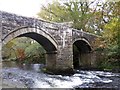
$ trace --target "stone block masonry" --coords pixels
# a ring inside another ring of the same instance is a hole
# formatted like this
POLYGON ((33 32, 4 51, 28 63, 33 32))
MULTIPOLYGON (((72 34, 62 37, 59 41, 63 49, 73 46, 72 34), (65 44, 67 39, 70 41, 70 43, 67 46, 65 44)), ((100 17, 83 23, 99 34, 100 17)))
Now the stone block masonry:
MULTIPOLYGON (((74 68, 73 63, 73 45, 76 41, 80 41, 80 45, 76 45, 80 47, 79 49, 82 54, 85 49, 86 53, 89 46, 91 48, 90 50, 95 47, 93 47, 91 43, 94 41, 97 36, 93 35, 89 33, 74 29, 67 25, 63 23, 58 23, 50 22, 33 18, 25 17, 14 14, 9 13, 0 11, 0 45, 2 44, 4 45, 14 38, 21 37, 26 36, 24 37, 29 37, 35 40, 40 44, 43 46, 47 53, 46 54, 46 67, 48 71, 56 73, 68 73, 72 72, 74 68), (84 49, 83 51, 82 49, 83 47, 84 49)), ((0 51, 2 47, 3 46, 0 46, 0 51)), ((0 54, 1 56, 1 51, 0 54)))

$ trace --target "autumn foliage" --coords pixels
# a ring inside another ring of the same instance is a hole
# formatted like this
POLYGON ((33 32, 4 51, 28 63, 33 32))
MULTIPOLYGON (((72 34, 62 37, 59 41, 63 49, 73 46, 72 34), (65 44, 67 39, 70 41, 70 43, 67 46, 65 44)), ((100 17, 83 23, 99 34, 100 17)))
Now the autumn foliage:
POLYGON ((20 60, 24 60, 25 56, 25 50, 21 48, 19 48, 15 51, 17 51, 17 58, 20 60))

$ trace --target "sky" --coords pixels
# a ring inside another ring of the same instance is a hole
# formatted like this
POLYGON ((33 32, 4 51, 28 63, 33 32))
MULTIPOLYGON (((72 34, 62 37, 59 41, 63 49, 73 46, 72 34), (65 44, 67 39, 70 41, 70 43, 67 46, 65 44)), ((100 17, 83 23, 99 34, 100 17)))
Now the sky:
MULTIPOLYGON (((42 5, 47 5, 48 2, 52 2, 54 0, 0 0, 0 10, 3 11, 4 11, 17 14, 20 15, 30 17, 37 17, 37 13, 39 12, 42 5)), ((60 0, 63 1, 70 1, 68 0, 60 0)))
POLYGON ((51 2, 51 0, 0 0, 0 10, 3 11, 4 11, 17 14, 20 15, 30 17, 37 17, 37 13, 40 11, 40 7, 43 5, 45 5, 49 2, 51 2))

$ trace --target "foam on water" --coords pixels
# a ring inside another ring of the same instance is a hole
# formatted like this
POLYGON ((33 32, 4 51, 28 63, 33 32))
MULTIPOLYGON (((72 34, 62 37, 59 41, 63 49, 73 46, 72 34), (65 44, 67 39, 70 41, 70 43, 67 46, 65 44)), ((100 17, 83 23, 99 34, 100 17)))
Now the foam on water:
MULTIPOLYGON (((97 71, 80 71, 71 76, 54 75, 51 75, 40 72, 37 72, 38 69, 39 69, 39 65, 35 65, 37 66, 34 66, 34 68, 37 68, 36 71, 32 70, 27 70, 16 68, 3 68, 2 75, 3 75, 3 79, 5 79, 14 80, 22 83, 26 85, 28 86, 26 87, 37 88, 73 88, 77 86, 81 85, 85 83, 94 83, 99 82, 106 83, 110 83, 113 81, 107 77, 113 76, 117 75, 112 73, 107 72, 97 71), (101 76, 104 76, 104 78, 99 77, 101 76)), ((86 85, 85 87, 87 87, 86 85)))

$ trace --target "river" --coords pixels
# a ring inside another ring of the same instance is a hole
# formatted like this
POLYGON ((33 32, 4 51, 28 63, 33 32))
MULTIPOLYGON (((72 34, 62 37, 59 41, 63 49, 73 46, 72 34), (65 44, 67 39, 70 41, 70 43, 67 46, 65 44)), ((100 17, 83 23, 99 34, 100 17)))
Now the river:
MULTIPOLYGON (((120 73, 116 73, 101 71, 96 71, 80 70, 76 70, 76 73, 70 76, 54 75, 50 75, 43 72, 42 72, 41 68, 45 67, 44 66, 43 64, 35 64, 25 65, 27 64, 20 65, 15 62, 11 61, 3 62, 2 75, 3 82, 11 82, 7 84, 14 84, 11 86, 14 86, 20 88, 75 88, 73 89, 82 88, 96 88, 95 90, 97 90, 97 88, 106 88, 108 89, 112 88, 116 90, 119 90, 120 88, 120 73)), ((5 86, 4 88, 6 88, 5 86)))

